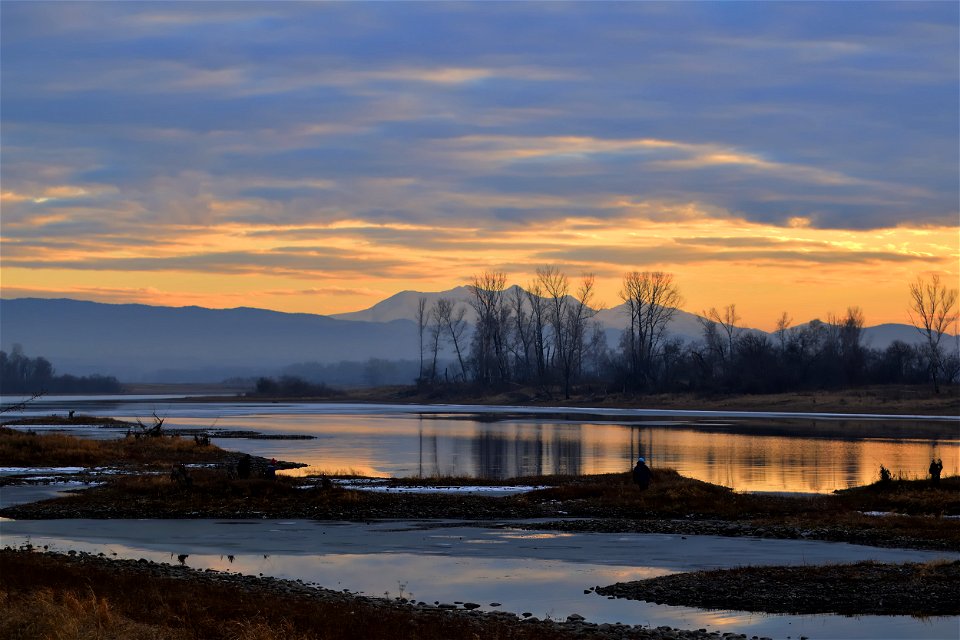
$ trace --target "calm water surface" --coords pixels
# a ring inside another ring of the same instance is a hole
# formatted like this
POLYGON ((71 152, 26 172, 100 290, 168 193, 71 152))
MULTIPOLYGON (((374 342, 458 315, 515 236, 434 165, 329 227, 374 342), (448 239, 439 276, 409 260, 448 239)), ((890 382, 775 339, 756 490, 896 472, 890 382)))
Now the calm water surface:
POLYGON ((374 476, 469 476, 499 479, 531 475, 606 473, 627 471, 640 454, 654 467, 672 467, 684 475, 744 491, 827 492, 875 481, 881 464, 904 477, 924 477, 931 458, 943 458, 945 476, 960 473, 960 420, 947 418, 859 418, 710 412, 546 409, 296 403, 178 403, 155 397, 135 402, 125 399, 53 398, 30 405, 21 415, 47 415, 72 409, 91 414, 148 420, 153 412, 165 418, 167 426, 240 430, 316 436, 311 440, 214 439, 222 447, 310 465, 299 473, 350 472, 374 476))

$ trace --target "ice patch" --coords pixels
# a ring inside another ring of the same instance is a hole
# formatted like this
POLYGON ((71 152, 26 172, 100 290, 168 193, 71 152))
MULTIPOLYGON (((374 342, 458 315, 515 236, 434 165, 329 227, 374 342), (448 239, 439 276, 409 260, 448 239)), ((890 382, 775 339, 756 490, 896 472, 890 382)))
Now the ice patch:
MULTIPOLYGON (((872 511, 868 511, 866 512, 859 512, 863 515, 873 517, 889 517, 902 515, 894 512, 872 511)), ((960 515, 944 515, 940 516, 928 515, 926 516, 921 516, 930 518, 937 517, 944 519, 960 519, 960 515)))
POLYGON ((42 473, 51 474, 73 474, 85 472, 86 467, 0 467, 0 475, 21 475, 42 473))
POLYGON ((383 480, 365 479, 335 480, 334 483, 342 487, 357 490, 386 493, 410 493, 414 494, 437 493, 464 495, 475 495, 479 494, 492 496, 499 495, 503 496, 529 492, 536 490, 550 488, 546 486, 529 486, 525 485, 505 486, 494 485, 458 486, 425 485, 417 486, 392 486, 385 484, 383 480))

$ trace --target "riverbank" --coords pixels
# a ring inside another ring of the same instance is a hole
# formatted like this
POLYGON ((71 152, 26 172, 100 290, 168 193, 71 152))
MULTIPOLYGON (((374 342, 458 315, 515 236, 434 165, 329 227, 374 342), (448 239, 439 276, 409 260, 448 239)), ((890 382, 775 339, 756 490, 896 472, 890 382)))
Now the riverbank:
POLYGON ((683 410, 830 413, 950 416, 960 415, 960 385, 946 385, 937 395, 929 385, 886 385, 837 390, 815 390, 756 395, 732 394, 671 393, 667 394, 618 392, 585 386, 578 387, 567 400, 560 391, 531 387, 514 387, 504 390, 481 390, 467 386, 439 386, 425 389, 410 385, 336 390, 334 395, 319 397, 297 397, 257 396, 242 388, 205 385, 126 385, 127 393, 176 394, 191 395, 190 402, 296 401, 305 402, 410 404, 453 404, 487 406, 494 405, 508 406, 683 410))
POLYGON ((619 583, 595 589, 601 595, 673 605, 713 609, 730 609, 753 612, 795 614, 884 615, 907 615, 916 617, 960 615, 960 603, 955 589, 960 582, 960 560, 925 563, 887 564, 871 562, 841 565, 785 567, 779 566, 749 567, 675 574, 645 580, 619 583))
MULTIPOLYGON (((73 638, 266 638, 437 638, 458 637, 507 638, 614 638, 702 640, 747 638, 731 631, 684 630, 661 626, 591 623, 575 612, 554 620, 500 610, 498 602, 442 601, 425 602, 403 591, 374 598, 347 590, 330 590, 310 582, 191 568, 183 564, 154 562, 144 559, 116 559, 85 553, 58 554, 28 546, 0 551, 0 637, 19 638, 55 637, 66 632, 73 638)), ((956 616, 958 607, 954 592, 960 561, 898 564, 870 562, 843 565, 746 567, 711 571, 695 571, 583 590, 592 597, 621 598, 698 608, 771 613, 833 613, 858 616, 956 616)))
POLYGON ((419 390, 414 387, 394 387, 352 390, 347 393, 350 401, 427 403, 456 403, 461 404, 654 409, 677 410, 793 412, 818 413, 875 413, 905 415, 934 415, 955 416, 960 414, 960 386, 944 387, 938 395, 928 386, 879 386, 830 391, 818 390, 756 395, 746 394, 706 394, 694 393, 644 394, 604 391, 587 387, 578 389, 566 400, 560 392, 549 393, 531 387, 481 394, 469 389, 449 388, 419 390))
POLYGON ((541 620, 505 612, 477 612, 477 603, 431 603, 410 601, 402 597, 374 598, 307 585, 301 582, 210 571, 201 572, 186 567, 135 560, 111 560, 87 554, 64 555, 21 550, 0 550, 0 638, 68 637, 81 639, 118 640, 133 637, 159 639, 203 638, 209 640, 295 640, 363 638, 370 640, 410 638, 425 640, 456 638, 489 638, 495 640, 538 640, 573 638, 656 640, 718 640, 722 633, 660 627, 656 629, 616 624, 591 624, 573 615, 566 621, 541 620))

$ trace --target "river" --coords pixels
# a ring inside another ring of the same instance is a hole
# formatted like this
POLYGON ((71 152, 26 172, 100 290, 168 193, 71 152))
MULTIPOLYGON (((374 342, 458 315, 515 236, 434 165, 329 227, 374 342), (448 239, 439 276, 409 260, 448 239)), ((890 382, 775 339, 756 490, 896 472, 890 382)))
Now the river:
MULTIPOLYGON (((943 459, 944 475, 960 474, 960 419, 949 417, 723 412, 609 409, 396 405, 278 402, 191 402, 160 396, 141 398, 51 397, 32 403, 18 415, 39 416, 70 411, 151 422, 153 413, 164 418, 167 427, 225 429, 314 436, 309 440, 213 439, 221 447, 309 465, 302 473, 353 473, 372 476, 465 476, 499 479, 521 476, 621 472, 630 469, 637 456, 644 456, 650 466, 675 468, 680 474, 743 491, 802 493, 824 493, 876 481, 880 465, 905 478, 923 478, 932 458, 943 459)), ((113 435, 115 430, 93 430, 98 436, 113 435)))

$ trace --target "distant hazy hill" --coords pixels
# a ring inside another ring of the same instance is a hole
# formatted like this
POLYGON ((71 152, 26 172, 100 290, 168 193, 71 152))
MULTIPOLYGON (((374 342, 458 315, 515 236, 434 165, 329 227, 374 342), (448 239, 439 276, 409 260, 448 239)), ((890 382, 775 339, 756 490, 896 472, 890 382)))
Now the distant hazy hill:
MULTIPOLYGON (((217 381, 234 376, 271 375, 294 363, 362 362, 372 358, 415 361, 419 359, 415 320, 418 299, 425 296, 429 305, 442 296, 465 303, 471 294, 466 286, 442 292, 422 293, 405 290, 365 310, 330 317, 310 314, 293 314, 250 308, 218 310, 195 307, 174 308, 131 304, 105 304, 64 299, 22 299, 0 300, 0 348, 7 350, 20 343, 27 355, 48 357, 60 373, 113 375, 124 381, 217 381)), ((886 324, 864 329, 864 344, 882 350, 894 340, 916 343, 921 339, 912 325, 886 324)), ((610 345, 615 347, 628 318, 622 306, 599 311, 595 317, 604 324, 610 345)), ((691 342, 700 338, 701 328, 696 315, 679 310, 669 328, 670 334, 691 342)), ((473 321, 472 310, 466 318, 473 321)))
POLYGON ((468 322, 475 322, 475 315, 467 302, 473 295, 468 287, 460 286, 453 289, 441 292, 427 292, 403 291, 393 295, 364 310, 330 315, 329 317, 342 320, 372 322, 387 322, 401 319, 415 322, 417 314, 419 298, 426 298, 428 310, 439 298, 447 298, 461 303, 468 308, 468 322))
MULTIPOLYGON (((701 316, 678 309, 668 326, 668 333, 673 337, 681 337, 686 343, 700 339, 702 335, 702 327, 699 321, 701 316)), ((602 323, 606 328, 621 331, 629 325, 630 317, 626 303, 614 307, 598 311, 594 318, 602 323)))
MULTIPOLYGON (((402 319, 415 321, 418 301, 421 297, 426 298, 428 307, 440 298, 446 298, 463 303, 468 309, 466 319, 472 323, 476 317, 469 303, 472 294, 467 286, 461 286, 450 290, 438 292, 403 291, 387 298, 367 309, 329 316, 344 320, 360 320, 370 322, 380 322, 402 319)), ((876 349, 883 349, 896 340, 915 345, 922 340, 914 326, 903 324, 883 324, 872 327, 865 327, 863 335, 863 344, 876 349)), ((678 309, 668 328, 669 334, 689 342, 701 339, 702 335, 701 316, 678 309)), ((597 311, 594 318, 602 323, 607 330, 611 346, 615 346, 619 333, 630 321, 625 303, 614 307, 597 311)), ((768 333, 758 329, 743 328, 748 331, 762 334, 768 333)), ((515 284, 507 290, 508 296, 516 288, 515 284)))
POLYGON ((174 308, 131 304, 114 305, 64 299, 27 299, 0 300, 0 348, 9 351, 14 344, 20 344, 29 356, 44 356, 53 362, 58 371, 82 375, 97 372, 127 380, 219 380, 233 375, 265 375, 291 363, 308 361, 329 362, 375 358, 392 359, 418 359, 415 323, 403 320, 385 323, 350 322, 312 314, 292 314, 249 308, 218 310, 195 307, 174 308))
MULTIPOLYGON (((440 298, 446 298, 463 304, 467 309, 466 320, 471 323, 475 322, 476 316, 469 302, 473 295, 468 287, 461 286, 450 290, 438 292, 429 292, 403 291, 384 300, 367 309, 359 311, 332 315, 331 317, 346 320, 359 320, 371 322, 380 322, 401 319, 415 321, 420 297, 427 299, 428 308, 440 298)), ((596 312, 595 319, 601 322, 607 331, 611 346, 615 346, 619 337, 619 332, 629 324, 629 317, 626 305, 622 304, 609 309, 602 309, 596 312)), ((701 327, 696 314, 678 310, 669 327, 670 334, 688 342, 701 338, 701 327)), ((512 297, 517 285, 512 285, 505 293, 508 297, 512 297)))
MULTIPOLYGON (((428 308, 441 298, 446 298, 461 303, 467 309, 466 320, 471 323, 475 323, 476 315, 469 303, 473 295, 468 287, 461 286, 450 290, 438 292, 426 292, 404 291, 391 296, 367 309, 358 311, 331 315, 330 317, 345 320, 356 320, 370 322, 382 322, 401 319, 415 321, 420 297, 426 299, 428 308)), ((679 310, 670 325, 670 333, 689 341, 700 337, 701 329, 697 315, 679 310)), ((611 335, 622 330, 629 322, 625 304, 609 309, 603 309, 597 312, 595 319, 601 322, 611 335)), ((512 298, 514 290, 519 287, 514 285, 506 290, 505 294, 512 298)))
MULTIPOLYGON (((916 328, 910 325, 888 323, 865 328, 863 335, 863 343, 872 348, 884 349, 896 340, 910 344, 918 344, 923 340, 916 328)), ((947 341, 952 340, 953 336, 945 335, 943 340, 947 341)), ((949 343, 943 346, 950 347, 949 343)))

